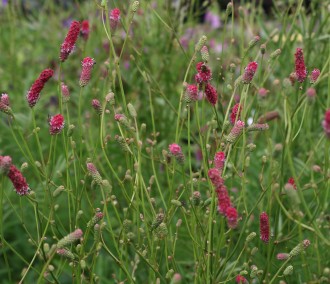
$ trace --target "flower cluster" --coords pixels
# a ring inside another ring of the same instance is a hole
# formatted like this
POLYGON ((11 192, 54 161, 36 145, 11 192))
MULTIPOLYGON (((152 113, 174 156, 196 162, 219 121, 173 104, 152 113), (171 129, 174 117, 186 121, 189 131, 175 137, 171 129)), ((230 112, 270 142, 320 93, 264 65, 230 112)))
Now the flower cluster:
POLYGON ((296 78, 299 83, 301 83, 305 80, 307 76, 307 72, 304 60, 303 51, 301 48, 297 48, 296 50, 295 57, 295 72, 296 78))
POLYGON ((94 59, 90 57, 85 57, 81 63, 82 65, 82 70, 80 78, 79 85, 82 87, 86 86, 90 80, 91 76, 91 71, 95 63, 94 59))
POLYGON ((322 126, 327 137, 330 138, 330 109, 328 109, 325 113, 324 120, 322 122, 322 126))
POLYGON ((269 218, 266 212, 262 212, 260 215, 260 237, 263 242, 268 243, 270 238, 269 218))
POLYGON ((51 135, 59 134, 62 130, 63 129, 65 124, 64 119, 64 118, 61 114, 57 114, 57 115, 50 117, 48 123, 49 121, 49 131, 51 135))
POLYGON ((250 62, 245 69, 243 74, 242 77, 242 82, 245 84, 250 84, 255 74, 258 67, 258 66, 257 62, 250 62))
POLYGON ((174 143, 169 145, 169 149, 171 156, 175 157, 175 158, 180 165, 184 164, 185 158, 181 148, 178 144, 174 143))

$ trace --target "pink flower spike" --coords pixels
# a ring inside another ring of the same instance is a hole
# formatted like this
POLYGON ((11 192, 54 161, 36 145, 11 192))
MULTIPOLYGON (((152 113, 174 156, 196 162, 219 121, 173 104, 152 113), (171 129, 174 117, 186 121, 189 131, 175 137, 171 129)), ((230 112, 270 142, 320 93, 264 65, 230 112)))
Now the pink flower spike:
POLYGON ((236 208, 232 207, 228 207, 226 210, 225 214, 227 219, 227 223, 229 228, 233 229, 237 227, 238 219, 238 214, 236 208))
POLYGON ((198 72, 195 76, 195 81, 199 84, 205 83, 209 82, 212 78, 212 73, 209 67, 203 62, 198 62, 196 65, 197 72, 198 72))
POLYGON ((32 85, 26 96, 27 100, 28 103, 31 108, 35 106, 40 97, 40 93, 44 87, 45 83, 53 76, 54 72, 53 70, 49 69, 44 69, 34 83, 32 85))
POLYGON ((215 187, 219 187, 223 185, 224 183, 224 182, 220 175, 220 171, 216 168, 210 168, 208 172, 208 176, 211 182, 215 187))
POLYGON ((198 87, 196 85, 192 84, 187 84, 185 88, 185 98, 186 102, 193 102, 198 100, 198 87))
POLYGON ((311 72, 310 79, 310 83, 314 84, 317 80, 320 74, 320 70, 319 69, 315 69, 311 72))
POLYGON ((225 216, 228 208, 231 207, 231 203, 230 198, 228 194, 227 188, 223 183, 222 185, 216 188, 216 190, 218 201, 218 209, 219 213, 225 216))
POLYGON ((224 167, 224 164, 226 159, 225 154, 224 152, 220 151, 221 152, 217 152, 214 157, 214 166, 219 169, 219 170, 221 173, 224 167))
POLYGON ((295 57, 295 72, 297 79, 298 82, 301 83, 306 79, 307 75, 307 71, 305 65, 303 53, 303 51, 301 48, 297 48, 296 50, 295 57))
POLYGON ((170 154, 176 159, 178 163, 182 165, 183 164, 185 159, 180 146, 178 144, 174 143, 172 144, 170 144, 169 147, 170 154))
POLYGON ((235 280, 237 284, 243 284, 247 283, 247 281, 245 277, 241 275, 237 275, 235 280))
POLYGON ((59 134, 62 130, 63 129, 65 124, 64 119, 64 117, 60 114, 58 114, 49 118, 49 127, 50 125, 49 131, 51 135, 59 134))
POLYGON ((75 44, 79 35, 80 31, 80 23, 77 21, 73 21, 70 26, 69 30, 61 46, 60 51, 60 58, 61 62, 64 62, 72 52, 74 50, 75 44))
POLYGON ((10 106, 10 103, 8 94, 4 93, 5 94, 2 94, 0 99, 1 103, 2 103, 7 106, 10 106))
POLYGON ((330 138, 330 109, 329 109, 325 112, 325 116, 323 122, 322 120, 322 125, 325 133, 328 138, 330 138))
POLYGON ((82 87, 86 86, 90 80, 91 76, 91 71, 93 67, 96 63, 93 58, 89 57, 87 57, 83 59, 82 64, 82 71, 81 73, 79 85, 82 87))
POLYGON ((121 13, 119 9, 117 8, 116 8, 112 10, 111 9, 109 18, 110 20, 110 27, 112 32, 114 32, 116 29, 120 20, 120 13, 121 13))
POLYGON ((270 238, 269 218, 266 212, 262 212, 260 216, 260 237, 263 242, 268 243, 270 238))
POLYGON ((3 174, 7 174, 9 171, 12 164, 12 160, 10 156, 0 156, 0 174, 5 173, 3 174))
POLYGON ((68 102, 70 99, 70 93, 67 85, 65 85, 62 81, 61 86, 62 98, 63 102, 68 102))
POLYGON ((89 25, 89 21, 87 20, 83 20, 81 24, 80 34, 85 41, 87 41, 89 36, 90 29, 89 25))
POLYGON ((20 171, 13 165, 11 165, 9 171, 7 175, 8 177, 11 181, 18 195, 26 195, 29 193, 30 189, 25 179, 20 171))
POLYGON ((238 103, 236 104, 235 104, 231 111, 230 120, 231 124, 235 125, 235 121, 236 121, 240 120, 240 116, 242 109, 242 105, 238 103))
POLYGON ((218 95, 216 90, 211 84, 207 83, 207 85, 205 87, 205 94, 206 98, 208 101, 209 102, 214 106, 217 102, 218 98, 218 95))
POLYGON ((242 76, 242 82, 245 84, 249 84, 252 80, 255 74, 258 67, 258 66, 257 62, 250 62, 246 68, 245 67, 244 74, 242 76))

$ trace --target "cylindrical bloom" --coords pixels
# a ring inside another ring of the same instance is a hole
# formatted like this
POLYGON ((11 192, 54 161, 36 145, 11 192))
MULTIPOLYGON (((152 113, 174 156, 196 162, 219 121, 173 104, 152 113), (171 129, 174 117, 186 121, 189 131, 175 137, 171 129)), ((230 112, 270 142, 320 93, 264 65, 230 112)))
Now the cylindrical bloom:
POLYGON ((325 114, 324 120, 322 122, 322 126, 327 137, 330 138, 330 109, 328 109, 325 114))
POLYGON ((78 240, 83 236, 83 233, 81 229, 76 229, 75 231, 66 236, 60 240, 59 240, 57 244, 57 248, 62 248, 73 243, 78 240))
POLYGON ((307 239, 304 240, 291 250, 289 254, 290 256, 291 257, 299 255, 299 254, 303 251, 310 245, 310 241, 307 239))
POLYGON ((276 257, 278 260, 285 260, 289 258, 291 256, 287 253, 278 253, 276 257))
POLYGON ((263 242, 268 243, 270 238, 269 218, 266 212, 262 212, 260 215, 260 237, 263 242))
POLYGON ((117 8, 116 8, 112 10, 111 9, 109 17, 110 21, 110 27, 112 32, 114 32, 116 29, 120 20, 120 13, 121 13, 119 9, 117 8))
POLYGON ((11 181, 14 187, 17 194, 22 195, 26 195, 29 193, 30 189, 25 179, 20 171, 13 165, 11 165, 7 174, 8 177, 11 181))
POLYGON ((44 87, 45 83, 53 76, 54 72, 54 71, 50 69, 47 69, 43 70, 37 79, 33 84, 28 92, 26 96, 27 100, 28 103, 31 108, 35 106, 40 97, 40 93, 44 87))
POLYGON ((249 84, 252 80, 256 72, 258 66, 257 62, 250 62, 247 67, 246 67, 242 76, 242 82, 245 84, 249 84))
POLYGON ((228 208, 231 207, 231 203, 226 186, 224 185, 220 185, 222 186, 217 187, 216 191, 218 200, 218 210, 220 214, 225 215, 228 208))
POLYGON ((91 71, 95 63, 94 59, 90 57, 87 57, 83 59, 82 64, 82 71, 81 73, 79 85, 82 87, 86 86, 90 80, 91 76, 91 71))
POLYGON ((186 102, 193 102, 198 100, 198 87, 196 85, 192 84, 187 84, 185 88, 185 96, 184 98, 186 102))
POLYGON ((0 156, 0 175, 3 174, 7 175, 9 171, 12 164, 12 160, 10 156, 0 156))
POLYGON ((64 248, 60 248, 56 250, 56 253, 61 256, 65 257, 71 260, 74 260, 75 258, 74 254, 69 250, 64 248))
POLYGON ((75 44, 79 35, 80 31, 80 23, 77 21, 73 21, 70 26, 69 30, 61 46, 60 51, 60 60, 63 62, 67 59, 70 53, 74 50, 75 44))
POLYGON ((241 275, 237 275, 235 280, 237 284, 238 283, 239 284, 243 284, 247 283, 247 279, 243 276, 241 275))
POLYGON ((104 215, 102 212, 97 212, 93 217, 87 224, 87 227, 92 227, 101 220, 102 220, 102 219, 104 215))
POLYGON ((102 113, 102 107, 100 101, 96 99, 93 99, 91 105, 92 103, 92 106, 100 116, 102 113))
POLYGON ((211 80, 212 76, 212 73, 209 67, 203 62, 198 62, 196 65, 197 72, 198 72, 195 76, 195 80, 198 84, 207 83, 211 80))
POLYGON ((298 82, 301 83, 305 80, 307 76, 307 72, 304 60, 303 51, 301 48, 297 48, 296 50, 295 57, 295 72, 297 79, 298 82))
POLYGON ((174 143, 172 144, 170 144, 169 147, 170 154, 176 159, 178 163, 182 165, 183 164, 184 164, 185 159, 180 146, 178 144, 174 143))
POLYGON ((10 104, 9 98, 8 94, 5 93, 1 95, 0 102, 7 106, 11 105, 10 104))
POLYGON ((63 102, 68 102, 70 99, 70 93, 67 85, 65 85, 62 81, 61 86, 62 98, 63 102))
POLYGON ((310 78, 310 83, 312 83, 312 84, 316 82, 320 74, 320 70, 315 68, 311 73, 310 78))
POLYGON ((117 121, 128 130, 132 130, 131 126, 130 125, 129 121, 125 115, 123 114, 115 114, 114 119, 115 117, 116 122, 117 121))
POLYGON ((226 139, 227 139, 227 142, 232 143, 234 143, 238 138, 241 134, 243 130, 244 126, 245 128, 245 123, 240 120, 237 120, 235 124, 231 131, 228 135, 226 139))
POLYGON ((87 40, 89 36, 90 29, 89 25, 89 21, 87 20, 83 20, 81 23, 81 25, 80 34, 85 41, 87 41, 87 40))
POLYGON ((102 178, 97 169, 93 163, 87 163, 87 170, 92 177, 95 182, 100 185, 102 182, 102 178))
POLYGON ((219 171, 221 175, 221 173, 224 167, 225 161, 226 160, 225 153, 221 151, 220 151, 216 153, 214 157, 214 163, 215 169, 216 167, 219 171))
POLYGON ((229 228, 233 229, 237 227, 238 219, 238 213, 236 209, 237 208, 232 207, 228 207, 225 214, 227 219, 227 223, 229 228))
POLYGON ((242 109, 242 105, 240 103, 236 103, 238 104, 235 104, 231 111, 230 118, 230 123, 234 125, 236 121, 240 120, 240 116, 242 109))
POLYGON ((219 187, 224 184, 224 182, 220 175, 220 170, 219 172, 218 168, 210 168, 208 172, 208 176, 212 183, 215 187, 219 187))
POLYGON ((206 98, 213 106, 217 103, 218 95, 216 89, 211 84, 207 83, 205 87, 205 94, 206 98))
POLYGON ((64 119, 64 118, 61 114, 57 114, 57 115, 50 117, 49 122, 49 131, 51 135, 59 134, 62 130, 63 129, 65 124, 64 119))
POLYGON ((201 56, 204 62, 208 62, 209 58, 209 54, 207 46, 203 46, 201 49, 201 56))

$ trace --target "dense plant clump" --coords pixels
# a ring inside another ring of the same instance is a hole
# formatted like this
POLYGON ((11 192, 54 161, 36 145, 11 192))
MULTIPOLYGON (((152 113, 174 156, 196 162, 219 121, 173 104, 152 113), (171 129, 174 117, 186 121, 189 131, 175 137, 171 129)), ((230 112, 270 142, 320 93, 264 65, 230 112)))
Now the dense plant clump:
POLYGON ((307 8, 302 1, 274 1, 272 14, 266 16, 261 5, 248 1, 230 1, 226 7, 212 3, 199 6, 188 1, 74 1, 69 11, 49 0, 32 10, 24 9, 14 1, 4 1, 0 9, 4 29, 0 47, 3 52, 0 57, 0 201, 0 278, 3 283, 209 283, 328 283, 330 279, 329 246, 330 136, 330 100, 329 7, 314 0, 307 8))

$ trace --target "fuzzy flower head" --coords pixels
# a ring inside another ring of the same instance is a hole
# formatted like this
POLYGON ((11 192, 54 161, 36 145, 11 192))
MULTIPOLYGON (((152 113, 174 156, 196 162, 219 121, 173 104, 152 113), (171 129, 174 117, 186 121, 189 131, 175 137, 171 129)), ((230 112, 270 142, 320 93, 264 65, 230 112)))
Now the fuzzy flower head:
POLYGON ((4 173, 5 174, 7 174, 9 171, 12 164, 12 160, 10 156, 0 156, 0 175, 4 173))
POLYGON ((224 184, 224 182, 220 175, 220 172, 218 168, 210 168, 208 172, 208 176, 211 182, 215 187, 219 187, 224 184))
POLYGON ((40 93, 44 87, 45 83, 53 76, 54 72, 53 70, 49 69, 44 69, 39 76, 33 84, 27 94, 26 97, 28 103, 31 108, 35 106, 40 97, 40 93))
POLYGON ((322 126, 327 137, 330 139, 330 109, 328 109, 325 113, 324 120, 322 122, 322 126))
POLYGON ((210 104, 211 103, 213 106, 217 103, 218 97, 218 95, 216 89, 211 84, 207 83, 205 87, 205 94, 206 98, 210 104))
POLYGON ((1 95, 0 100, 1 103, 7 106, 10 106, 10 103, 8 94, 5 93, 1 95))
POLYGON ((260 237, 263 242, 268 243, 270 238, 269 218, 266 212, 262 212, 260 215, 260 237))
POLYGON ((193 102, 198 100, 198 89, 197 85, 191 84, 187 84, 185 87, 185 101, 188 102, 193 102))
POLYGON ((226 161, 225 153, 221 151, 220 151, 216 153, 214 157, 214 165, 221 173, 224 167, 225 159, 226 161))
POLYGON ((234 126, 235 122, 235 121, 240 120, 240 116, 242 109, 242 105, 238 103, 236 104, 235 104, 231 111, 230 117, 230 121, 234 126))
POLYGON ((181 147, 178 144, 174 143, 169 145, 169 149, 171 156, 175 157, 175 159, 176 159, 178 163, 182 165, 184 162, 185 158, 184 157, 184 153, 183 155, 181 147))
POLYGON ((238 219, 238 213, 236 209, 237 208, 232 207, 228 207, 226 210, 225 214, 227 219, 227 223, 229 228, 233 229, 237 227, 238 219))
POLYGON ((87 41, 89 36, 90 29, 89 25, 89 21, 87 20, 83 20, 81 23, 81 25, 80 34, 85 41, 87 41))
POLYGON ((316 82, 320 74, 320 70, 315 68, 311 73, 310 76, 310 83, 312 83, 312 84, 316 82))
POLYGON ((94 164, 89 162, 86 166, 87 166, 87 170, 88 172, 92 177, 95 183, 97 183, 99 186, 102 182, 102 178, 94 164))
POLYGON ((69 30, 61 46, 60 51, 60 59, 63 63, 65 61, 72 52, 74 50, 75 44, 78 38, 80 31, 80 23, 77 21, 73 21, 70 26, 69 30))
POLYGON ((116 8, 112 10, 111 9, 109 18, 110 20, 110 27, 113 32, 115 31, 117 27, 120 20, 120 13, 121 13, 119 9, 117 8, 116 8))
POLYGON ((198 62, 196 65, 197 72, 199 72, 195 75, 195 79, 196 83, 200 84, 209 82, 212 78, 212 73, 209 67, 203 62, 198 62))
POLYGON ((226 216, 227 209, 231 207, 231 203, 227 188, 223 183, 222 185, 217 187, 216 190, 218 202, 218 209, 219 213, 225 216, 226 216))
POLYGON ((301 48, 297 48, 296 50, 295 57, 295 72, 297 79, 298 82, 301 83, 305 80, 307 76, 307 72, 304 60, 303 51, 301 48))
POLYGON ((92 103, 92 106, 99 115, 103 114, 102 113, 102 107, 100 101, 96 99, 93 99, 91 105, 92 103))
POLYGON ((57 244, 57 248, 62 248, 73 243, 78 240, 83 236, 83 231, 80 229, 76 229, 75 231, 66 236, 60 240, 59 240, 57 244))
POLYGON ((17 194, 20 195, 26 195, 29 193, 30 189, 25 179, 20 171, 13 165, 11 165, 7 174, 8 177, 11 181, 14 187, 17 194))
POLYGON ((57 115, 50 117, 48 123, 49 121, 49 131, 51 135, 59 134, 62 130, 63 129, 65 124, 64 119, 64 118, 61 114, 57 114, 57 115))
POLYGON ((61 86, 62 98, 63 102, 68 102, 70 99, 70 93, 67 85, 65 85, 62 81, 61 86))
POLYGON ((245 123, 243 121, 239 120, 237 120, 231 131, 226 138, 228 142, 233 144, 239 137, 240 136, 242 132, 244 127, 245 127, 245 123))
POLYGON ((235 281, 237 284, 244 284, 248 283, 246 278, 245 277, 241 275, 237 275, 235 281))
POLYGON ((245 69, 243 74, 242 77, 242 82, 245 84, 249 84, 252 80, 255 74, 258 67, 258 66, 257 62, 250 62, 245 69))
POLYGON ((96 63, 93 58, 89 57, 85 57, 81 63, 82 65, 82 70, 80 78, 79 85, 82 87, 86 86, 90 80, 91 76, 91 71, 93 67, 96 63))

